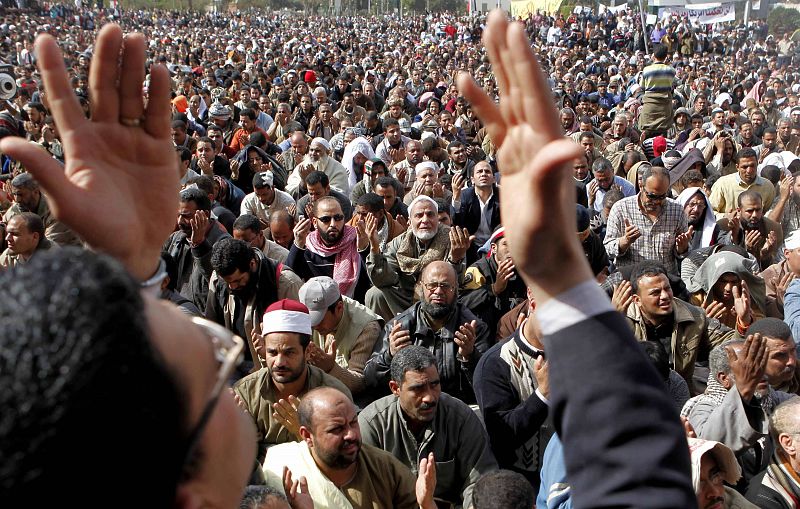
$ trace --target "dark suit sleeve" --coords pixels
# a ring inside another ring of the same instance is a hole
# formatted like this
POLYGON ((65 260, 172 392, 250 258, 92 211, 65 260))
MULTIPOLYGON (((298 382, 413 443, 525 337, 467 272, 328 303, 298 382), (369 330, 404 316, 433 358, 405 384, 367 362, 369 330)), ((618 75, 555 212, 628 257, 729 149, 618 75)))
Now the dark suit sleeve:
POLYGON ((372 354, 364 368, 364 378, 368 389, 376 395, 389 392, 388 384, 390 377, 390 369, 392 357, 390 352, 389 339, 389 334, 396 320, 391 320, 385 326, 382 340, 377 341, 372 354))
MULTIPOLYGON (((698 504, 692 488, 688 447, 678 416, 661 381, 636 342, 630 329, 620 313, 609 311, 600 313, 564 327, 543 326, 546 351, 549 357, 550 397, 555 426, 564 443, 564 454, 575 507, 695 508, 698 504)), ((549 300, 539 309, 542 315, 558 310, 549 300)), ((596 286, 583 297, 597 299, 600 290, 596 286)))
POLYGON ((285 264, 302 279, 305 281, 313 277, 311 271, 305 258, 305 249, 299 249, 293 242, 292 244, 285 264))

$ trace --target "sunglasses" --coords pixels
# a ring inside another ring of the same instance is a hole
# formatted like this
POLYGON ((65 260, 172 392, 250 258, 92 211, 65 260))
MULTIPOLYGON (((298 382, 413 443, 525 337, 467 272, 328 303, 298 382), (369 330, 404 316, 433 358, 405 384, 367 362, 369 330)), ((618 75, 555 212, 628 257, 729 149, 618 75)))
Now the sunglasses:
POLYGON ((648 200, 655 201, 661 201, 665 200, 668 196, 668 194, 657 194, 646 192, 645 191, 645 196, 646 196, 648 200))
POLYGON ((184 467, 189 463, 200 441, 203 432, 209 421, 218 400, 234 371, 243 359, 244 341, 223 326, 199 317, 193 317, 191 321, 203 330, 206 336, 212 343, 215 358, 220 364, 215 383, 200 418, 189 435, 184 462, 184 467))
POLYGON ((317 217, 318 220, 325 224, 327 224, 331 223, 331 221, 339 222, 344 220, 344 215, 340 214, 336 214, 332 216, 325 216, 317 217))

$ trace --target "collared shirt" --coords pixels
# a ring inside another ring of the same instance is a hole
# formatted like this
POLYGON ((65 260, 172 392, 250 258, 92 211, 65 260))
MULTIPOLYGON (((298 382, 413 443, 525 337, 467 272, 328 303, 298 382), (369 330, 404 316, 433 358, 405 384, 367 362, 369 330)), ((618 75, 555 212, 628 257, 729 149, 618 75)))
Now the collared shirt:
POLYGON ((738 172, 719 178, 713 187, 709 200, 718 218, 736 209, 738 196, 743 192, 751 189, 761 194, 764 211, 769 209, 775 197, 775 190, 773 184, 766 179, 760 176, 756 176, 755 180, 749 185, 743 182, 738 172))
MULTIPOLYGON (((614 176, 612 187, 616 185, 620 187, 620 189, 625 197, 630 197, 636 195, 636 191, 633 185, 627 180, 619 176, 614 176)), ((600 212, 604 209, 602 204, 604 197, 608 190, 604 190, 598 186, 595 196, 595 200, 592 206, 593 210, 600 212)), ((587 198, 588 201, 589 194, 588 189, 591 182, 586 186, 587 198)))
POLYGON ((639 202, 639 195, 619 200, 612 208, 608 218, 607 230, 604 243, 609 257, 615 259, 617 267, 627 266, 646 260, 660 261, 667 271, 677 275, 678 267, 677 254, 675 244, 676 237, 688 229, 687 221, 682 207, 676 202, 670 199, 664 201, 659 215, 655 221, 644 213, 639 202), (619 252, 619 238, 623 236, 625 229, 625 220, 639 229, 641 236, 632 243, 625 252, 619 252))

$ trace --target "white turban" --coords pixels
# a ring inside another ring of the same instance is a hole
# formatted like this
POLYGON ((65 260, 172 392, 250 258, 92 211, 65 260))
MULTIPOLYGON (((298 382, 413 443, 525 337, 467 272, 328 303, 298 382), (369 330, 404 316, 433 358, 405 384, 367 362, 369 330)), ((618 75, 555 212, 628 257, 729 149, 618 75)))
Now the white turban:
POLYGON ((347 171, 348 173, 348 182, 351 189, 357 184, 357 180, 353 160, 357 154, 360 154, 368 160, 376 157, 375 153, 371 145, 367 139, 363 137, 357 137, 349 142, 345 147, 341 162, 347 171))
POLYGON ((332 152, 331 151, 331 146, 329 142, 324 138, 320 137, 315 137, 311 142, 311 144, 315 144, 315 143, 325 148, 328 153, 332 152))

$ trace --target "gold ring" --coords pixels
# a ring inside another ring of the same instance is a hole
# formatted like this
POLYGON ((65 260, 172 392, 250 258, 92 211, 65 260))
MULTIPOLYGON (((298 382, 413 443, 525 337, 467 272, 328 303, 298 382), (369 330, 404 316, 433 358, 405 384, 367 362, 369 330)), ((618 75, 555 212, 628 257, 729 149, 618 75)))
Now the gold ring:
POLYGON ((122 125, 129 127, 140 127, 141 125, 141 119, 137 118, 132 118, 120 117, 119 120, 122 125))

